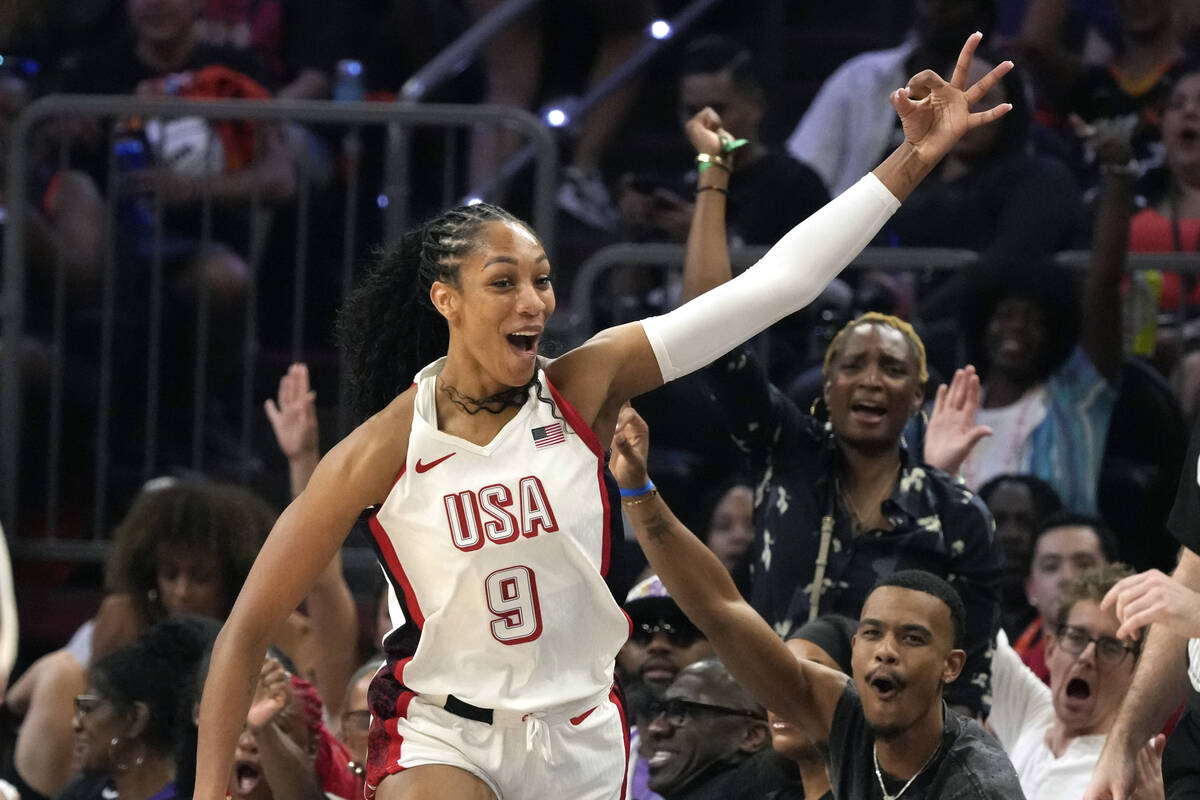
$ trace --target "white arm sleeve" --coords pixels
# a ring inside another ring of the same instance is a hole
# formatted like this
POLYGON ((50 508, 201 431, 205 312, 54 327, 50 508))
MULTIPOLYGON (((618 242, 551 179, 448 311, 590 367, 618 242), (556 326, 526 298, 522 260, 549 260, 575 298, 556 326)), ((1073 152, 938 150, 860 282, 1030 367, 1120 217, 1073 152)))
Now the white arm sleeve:
POLYGON ((866 246, 899 206, 898 200, 870 173, 790 231, 753 266, 740 275, 664 315, 641 321, 665 382, 681 377, 707 364, 815 299, 832 279, 866 246))

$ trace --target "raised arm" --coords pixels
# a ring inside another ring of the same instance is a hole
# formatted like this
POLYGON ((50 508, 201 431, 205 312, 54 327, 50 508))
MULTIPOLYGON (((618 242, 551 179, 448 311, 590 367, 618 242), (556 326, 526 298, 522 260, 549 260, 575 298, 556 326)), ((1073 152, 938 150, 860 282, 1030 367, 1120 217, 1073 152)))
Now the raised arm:
MULTIPOLYGON (((694 210, 687 240, 684 271, 682 278, 682 301, 687 302, 729 281, 732 277, 732 269, 729 256, 726 225, 727 199, 730 170, 710 162, 711 166, 699 172, 694 210)), ((719 116, 710 108, 705 107, 686 124, 686 131, 699 156, 721 157, 729 134, 723 130, 719 116)))
POLYGON ((588 422, 596 421, 598 434, 612 429, 622 402, 697 369, 810 302, 874 236, 902 201, 967 130, 997 119, 1011 108, 1005 103, 983 112, 971 113, 968 109, 1013 66, 1004 61, 973 86, 964 89, 969 64, 981 37, 975 33, 966 41, 950 83, 927 69, 890 96, 902 123, 907 140, 870 174, 785 235, 759 263, 736 278, 665 315, 605 331, 555 363, 552 376, 588 422))
POLYGON ((200 709, 196 800, 224 800, 235 744, 241 731, 270 637, 302 600, 333 557, 362 509, 383 500, 404 462, 408 429, 411 424, 411 391, 361 426, 322 459, 305 490, 283 512, 262 548, 215 644, 200 709))
MULTIPOLYGON (((1101 178, 1092 245, 1091 264, 1085 282, 1081 321, 1081 344, 1099 373, 1112 384, 1119 376, 1123 357, 1122 314, 1120 287, 1125 268, 1133 203, 1134 171, 1126 166, 1132 153, 1127 142, 1098 142, 1094 145, 1102 161, 1100 170, 1101 178)), ((1104 135, 1105 121, 1098 121, 1090 129, 1104 135)))
MULTIPOLYGON (((814 663, 798 661, 766 622, 744 601, 720 560, 676 518, 655 490, 629 498, 623 505, 647 559, 682 610, 703 632, 733 676, 764 706, 801 728, 816 743, 827 741, 835 708, 847 680, 844 674, 814 663)), ((631 407, 623 408, 613 442, 612 470, 622 489, 635 489, 649 484, 646 468, 649 428, 631 407)))
MULTIPOLYGON (((340 712, 346 683, 357 667, 356 649, 358 622, 353 595, 345 579, 339 547, 316 580, 305 601, 315 647, 311 648, 314 673, 313 681, 333 716, 340 712)), ((265 400, 265 411, 281 451, 288 460, 291 493, 294 499, 305 489, 319 462, 319 430, 315 404, 316 393, 311 389, 307 365, 295 362, 281 378, 276 400, 265 400)))

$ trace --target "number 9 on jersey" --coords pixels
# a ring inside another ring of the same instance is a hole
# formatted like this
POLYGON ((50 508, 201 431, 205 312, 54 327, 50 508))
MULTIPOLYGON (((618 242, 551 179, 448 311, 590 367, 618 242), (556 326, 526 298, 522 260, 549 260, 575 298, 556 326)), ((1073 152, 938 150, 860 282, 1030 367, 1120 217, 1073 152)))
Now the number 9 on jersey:
POLYGON ((502 644, 513 645, 536 640, 542 633, 542 623, 535 576, 530 568, 517 565, 494 571, 485 580, 485 589, 488 606, 494 617, 490 624, 493 637, 502 644))

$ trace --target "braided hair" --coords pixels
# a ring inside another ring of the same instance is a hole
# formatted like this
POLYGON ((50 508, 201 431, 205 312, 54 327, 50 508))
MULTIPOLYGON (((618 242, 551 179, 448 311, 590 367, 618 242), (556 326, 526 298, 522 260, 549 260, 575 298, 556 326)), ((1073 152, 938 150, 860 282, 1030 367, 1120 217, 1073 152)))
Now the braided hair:
POLYGON ((460 262, 480 248, 483 229, 493 221, 518 225, 533 234, 531 226, 498 206, 482 203, 452 209, 401 236, 399 242, 376 253, 374 260, 355 289, 348 295, 338 315, 337 334, 346 370, 351 406, 357 420, 361 421, 381 410, 410 383, 417 370, 445 354, 450 340, 446 321, 431 303, 430 288, 439 281, 458 288, 460 262))

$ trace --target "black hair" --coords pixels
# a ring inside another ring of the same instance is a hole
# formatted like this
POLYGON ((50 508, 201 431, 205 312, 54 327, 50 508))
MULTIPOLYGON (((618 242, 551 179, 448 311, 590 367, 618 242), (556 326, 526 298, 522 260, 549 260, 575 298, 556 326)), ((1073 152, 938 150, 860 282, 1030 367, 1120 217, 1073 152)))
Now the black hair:
POLYGON ((971 269, 968 275, 960 322, 965 339, 968 363, 974 364, 985 382, 990 367, 987 351, 987 329, 996 309, 1005 299, 1018 298, 1030 302, 1042 312, 1046 327, 1045 345, 1040 363, 1032 366, 1036 383, 1045 380, 1068 358, 1079 340, 1080 328, 1081 291, 1074 275, 1046 259, 1015 259, 1011 261, 997 261, 971 269))
POLYGON ((1031 474, 1025 473, 1005 473, 991 478, 980 487, 977 494, 990 509, 991 496, 1003 483, 1010 482, 1020 484, 1028 489, 1032 499, 1035 520, 1039 521, 1050 514, 1059 511, 1062 507, 1062 502, 1054 488, 1045 481, 1031 474))
POLYGON ((194 615, 179 615, 156 624, 133 643, 107 654, 89 668, 90 680, 98 691, 118 708, 128 708, 138 702, 144 703, 149 711, 146 727, 139 738, 147 748, 164 753, 172 752, 179 726, 179 716, 182 712, 178 696, 186 694, 193 681, 197 663, 215 638, 220 626, 214 619, 194 615))
POLYGON ((276 517, 276 512, 267 502, 249 490, 238 486, 200 480, 153 481, 143 488, 113 533, 113 545, 106 567, 106 591, 128 593, 144 619, 150 622, 163 618, 165 612, 157 595, 157 576, 160 559, 168 552, 210 554, 215 558, 224 596, 223 616, 227 616, 276 517))
POLYGON ((883 587, 896 587, 925 593, 942 601, 949 609, 953 630, 953 647, 961 650, 965 645, 965 623, 966 613, 964 604, 957 591, 943 578, 923 570, 909 569, 899 571, 880 578, 873 586, 869 594, 883 587))
POLYGON ((681 77, 699 74, 714 74, 728 71, 733 83, 738 90, 747 93, 754 93, 762 90, 762 84, 753 58, 749 50, 732 38, 717 33, 698 38, 687 45, 682 54, 680 73, 681 77))
POLYGON ((531 226, 498 206, 482 203, 451 209, 422 225, 403 234, 398 242, 376 253, 365 274, 344 301, 338 315, 336 330, 346 374, 352 411, 359 422, 378 412, 409 385, 418 369, 446 354, 449 341, 447 322, 434 307, 428 293, 437 281, 459 286, 458 265, 479 247, 482 228, 495 221, 519 225, 533 234, 531 226))
POLYGON ((847 675, 852 674, 852 641, 857 629, 858 621, 844 615, 831 613, 822 615, 805 623, 787 637, 787 640, 802 639, 820 647, 838 666, 847 675))
POLYGON ((1109 563, 1117 562, 1119 558, 1119 550, 1116 535, 1101 517, 1067 510, 1059 510, 1041 519, 1035 530, 1031 541, 1029 566, 1031 570, 1038 543, 1045 534, 1054 529, 1066 527, 1086 527, 1092 529, 1097 537, 1101 552, 1109 563))

